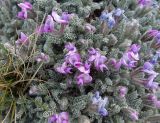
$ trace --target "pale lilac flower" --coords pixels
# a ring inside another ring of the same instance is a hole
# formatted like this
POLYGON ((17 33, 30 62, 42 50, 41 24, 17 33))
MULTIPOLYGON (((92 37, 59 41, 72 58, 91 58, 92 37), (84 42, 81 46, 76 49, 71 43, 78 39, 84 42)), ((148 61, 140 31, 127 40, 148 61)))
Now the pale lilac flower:
POLYGON ((124 12, 125 11, 119 8, 115 9, 117 10, 114 10, 113 14, 118 17, 120 17, 124 12))
POLYGON ((104 56, 100 55, 98 57, 98 54, 94 62, 94 66, 95 66, 97 70, 99 70, 103 72, 105 68, 106 69, 108 70, 107 65, 106 67, 105 63, 107 60, 108 59, 104 56))
POLYGON ((21 31, 20 38, 14 43, 17 43, 15 44, 19 46, 22 45, 28 46, 29 44, 29 39, 27 35, 26 35, 22 32, 21 31))
POLYGON ((93 62, 96 58, 98 51, 96 49, 92 48, 91 47, 88 51, 89 55, 89 59, 88 60, 89 62, 93 62))
POLYGON ((65 45, 65 48, 67 51, 68 52, 67 55, 77 52, 77 49, 74 44, 70 43, 69 43, 65 45))
POLYGON ((49 56, 43 53, 41 53, 36 57, 36 61, 39 62, 45 62, 45 63, 49 62, 50 59, 49 56))
POLYGON ((62 66, 57 67, 56 70, 58 72, 64 74, 73 73, 71 71, 72 69, 65 61, 62 65, 62 66))
POLYGON ((139 47, 141 46, 137 44, 133 44, 131 45, 129 50, 133 52, 134 53, 138 53, 141 47, 139 47))
POLYGON ((95 92, 95 93, 91 99, 93 105, 94 104, 98 104, 102 99, 99 93, 99 91, 95 92))
POLYGON ((131 110, 130 115, 131 120, 136 121, 139 119, 138 115, 139 115, 137 111, 132 111, 131 110))
POLYGON ((19 3, 18 6, 22 9, 31 10, 32 8, 32 4, 28 2, 23 2, 25 3, 19 3))
POLYGON ((157 90, 159 87, 159 83, 155 82, 154 82, 151 80, 144 85, 145 87, 150 89, 151 90, 157 90))
POLYGON ((128 68, 131 68, 136 67, 136 64, 139 59, 139 54, 138 53, 140 49, 140 46, 136 44, 132 44, 128 50, 128 51, 125 52, 122 57, 117 63, 115 66, 115 68, 119 69, 121 66, 122 65, 123 65, 128 68))
POLYGON ((28 18, 27 12, 26 8, 25 10, 21 10, 20 13, 19 11, 17 16, 18 18, 23 20, 28 18))
POLYGON ((69 123, 69 116, 67 112, 62 112, 59 114, 55 114, 50 117, 48 121, 48 123, 69 123))
POLYGON ((48 15, 43 28, 43 32, 47 32, 45 33, 49 32, 53 32, 54 30, 54 22, 52 16, 48 15))
MULTIPOLYGON (((128 53, 124 53, 122 58, 120 59, 119 64, 119 68, 122 64, 123 65, 128 68, 132 68, 137 66, 134 64, 138 62, 134 59, 133 60, 134 57, 134 53, 132 58, 132 56, 129 51, 128 53)), ((135 56, 135 58, 136 58, 136 57, 135 56)))
POLYGON ((71 14, 69 14, 65 12, 62 13, 62 16, 60 16, 56 13, 58 12, 52 11, 52 16, 54 20, 58 23, 66 25, 67 23, 68 25, 71 18, 71 14))
POLYGON ((95 93, 91 99, 93 105, 97 105, 98 109, 97 108, 98 113, 102 116, 107 116, 108 114, 108 112, 105 107, 106 105, 107 103, 108 105, 108 99, 106 96, 103 100, 102 98, 99 94, 98 90, 96 93, 95 91, 95 93))
POLYGON ((100 20, 106 22, 106 24, 107 24, 109 29, 112 29, 115 25, 116 24, 115 20, 113 16, 113 13, 109 13, 103 12, 102 13, 100 17, 100 20))
POLYGON ((119 86, 118 88, 118 92, 120 97, 125 97, 125 95, 126 95, 128 90, 127 87, 123 86, 119 86))
POLYGON ((88 23, 86 24, 85 25, 85 30, 90 33, 94 33, 96 30, 96 28, 90 24, 88 23))
POLYGON ((90 66, 91 66, 88 62, 84 62, 86 63, 84 64, 80 62, 76 62, 78 63, 74 63, 76 64, 74 65, 79 71, 83 73, 88 74, 90 73, 90 66))
POLYGON ((29 90, 29 94, 30 96, 37 95, 38 95, 40 91, 39 90, 37 86, 31 86, 29 90))
POLYGON ((85 84, 90 83, 92 81, 92 77, 88 74, 87 74, 81 73, 83 74, 80 74, 76 77, 77 83, 80 87, 81 86, 85 84))
POLYGON ((109 29, 112 29, 115 25, 116 24, 115 19, 111 16, 110 15, 107 22, 109 29))
POLYGON ((158 73, 153 70, 143 69, 142 71, 151 77, 155 78, 159 73, 158 73))
POLYGON ((92 63, 93 61, 94 63, 94 65, 96 69, 102 71, 103 73, 104 69, 108 69, 106 65, 105 64, 106 60, 107 62, 107 58, 99 53, 98 50, 97 50, 93 48, 89 49, 88 53, 89 51, 89 56, 88 61, 92 63))

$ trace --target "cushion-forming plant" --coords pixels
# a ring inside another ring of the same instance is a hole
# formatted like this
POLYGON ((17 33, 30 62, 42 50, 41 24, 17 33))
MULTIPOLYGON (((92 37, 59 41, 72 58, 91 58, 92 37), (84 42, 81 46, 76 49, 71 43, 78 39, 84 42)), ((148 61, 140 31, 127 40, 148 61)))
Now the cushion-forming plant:
POLYGON ((142 123, 156 121, 160 121, 160 88, 159 90, 160 76, 159 74, 160 70, 159 64, 160 56, 160 0, 24 0, 1 0, 0 3, 0 114, 0 121, 5 122, 30 123, 124 123, 133 122, 142 123))

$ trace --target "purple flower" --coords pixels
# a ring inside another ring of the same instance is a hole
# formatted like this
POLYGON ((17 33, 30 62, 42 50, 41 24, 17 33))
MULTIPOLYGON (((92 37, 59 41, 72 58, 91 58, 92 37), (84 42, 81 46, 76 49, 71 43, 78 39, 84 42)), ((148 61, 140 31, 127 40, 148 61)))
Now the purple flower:
POLYGON ((107 116, 108 115, 108 111, 103 107, 101 107, 98 112, 100 112, 98 113, 102 116, 107 116))
POLYGON ((152 40, 156 37, 157 37, 158 34, 160 34, 160 31, 153 29, 152 30, 148 30, 144 35, 142 38, 142 41, 148 41, 152 40))
POLYGON ((19 11, 17 17, 20 19, 27 19, 27 17, 28 19, 27 10, 31 10, 32 8, 32 4, 31 4, 28 2, 23 2, 25 3, 21 3, 17 5, 22 9, 20 12, 19 11))
POLYGON ((43 32, 47 32, 45 33, 49 32, 53 32, 54 30, 54 22, 52 16, 48 15, 43 28, 43 32))
POLYGON ((71 54, 76 52, 77 50, 74 44, 70 43, 69 43, 65 45, 65 49, 68 51, 67 55, 71 54))
POLYGON ((125 96, 127 93, 128 89, 124 86, 119 86, 118 88, 119 96, 121 97, 125 97, 125 96))
POLYGON ((152 103, 154 106, 157 101, 157 97, 155 95, 151 94, 149 94, 148 96, 147 94, 147 99, 150 103, 151 101, 151 105, 152 103))
POLYGON ((89 62, 93 62, 96 58, 98 51, 93 48, 91 48, 88 50, 89 56, 88 62, 89 60, 89 62))
POLYGON ((73 73, 71 72, 72 68, 69 66, 68 65, 65 61, 62 65, 62 66, 56 68, 56 71, 60 73, 64 74, 73 73))
POLYGON ((157 90, 159 87, 159 83, 155 82, 154 82, 152 80, 148 81, 145 85, 145 87, 149 88, 151 90, 157 90))
POLYGON ((59 114, 55 114, 50 117, 48 121, 48 123, 69 123, 69 116, 67 112, 62 112, 59 114))
POLYGON ((132 44, 130 47, 130 51, 131 51, 136 54, 137 53, 138 53, 141 47, 139 46, 141 45, 136 44, 132 44))
POLYGON ((21 31, 20 38, 14 43, 17 43, 15 44, 19 46, 22 45, 28 46, 29 44, 29 39, 27 35, 26 35, 22 32, 21 31))
POLYGON ((20 13, 19 11, 17 16, 18 18, 23 20, 28 18, 27 11, 25 8, 24 10, 21 10, 20 13))
POLYGON ((154 67, 153 64, 152 64, 149 62, 145 62, 143 66, 143 69, 146 70, 153 70, 154 67))
POLYGON ((120 59, 119 64, 119 68, 122 64, 123 65, 128 68, 132 68, 137 66, 134 64, 138 62, 134 59, 138 59, 138 57, 133 54, 130 54, 133 52, 127 52, 129 53, 124 53, 123 57, 120 59))
POLYGON ((80 62, 76 62, 78 63, 74 63, 76 64, 74 65, 79 71, 83 73, 88 74, 90 73, 90 67, 91 65, 87 62, 84 64, 80 62))
POLYGON ((41 53, 36 57, 36 61, 39 62, 45 62, 45 63, 49 62, 50 59, 49 56, 43 53, 41 53))
POLYGON ((105 68, 106 69, 108 70, 107 65, 106 67, 105 63, 107 60, 108 59, 104 56, 100 55, 101 56, 97 56, 94 62, 94 64, 97 70, 99 70, 103 72, 105 68))
POLYGON ((18 4, 19 7, 23 10, 23 9, 30 10, 32 9, 32 4, 28 2, 26 2, 18 4))
POLYGON ((139 54, 138 53, 140 49, 140 46, 136 44, 132 44, 129 49, 129 50, 124 53, 122 57, 119 61, 118 63, 117 61, 117 65, 116 63, 115 68, 119 69, 121 66, 122 65, 123 65, 128 68, 132 68, 137 66, 135 65, 139 59, 139 54))
POLYGON ((67 23, 68 25, 72 15, 65 12, 62 13, 62 16, 60 16, 56 13, 58 12, 52 11, 52 16, 54 20, 58 23, 66 25, 67 23))
POLYGON ((153 38, 157 36, 158 33, 159 35, 160 32, 157 30, 148 30, 150 31, 146 31, 148 32, 146 33, 149 38, 153 38))
POLYGON ((66 55, 65 60, 66 62, 76 67, 77 67, 77 64, 75 64, 81 62, 81 59, 80 54, 76 53, 71 53, 73 54, 66 55))
POLYGON ((80 74, 76 77, 77 83, 80 87, 81 86, 85 84, 90 83, 92 81, 92 77, 88 74, 87 74, 81 73, 83 74, 80 74))
POLYGON ((138 0, 138 5, 139 3, 140 7, 150 6, 152 4, 152 0, 138 0))
POLYGON ((88 61, 90 62, 94 62, 94 65, 96 69, 102 71, 103 73, 104 69, 108 69, 106 65, 105 64, 106 60, 107 62, 107 58, 99 53, 97 49, 96 51, 94 48, 90 48, 92 49, 89 49, 88 53, 89 51, 89 57, 88 61))
POLYGON ((58 119, 58 114, 55 114, 53 115, 49 118, 48 123, 57 123, 58 119))
POLYGON ((149 75, 151 79, 152 78, 154 78, 160 73, 158 73, 153 70, 143 69, 142 71, 149 75))
POLYGON ((130 115, 131 120, 135 121, 139 119, 138 116, 138 112, 134 111, 132 111, 131 110, 130 115))
POLYGON ((90 24, 88 23, 86 24, 85 25, 85 30, 90 33, 94 33, 96 30, 96 28, 90 24))

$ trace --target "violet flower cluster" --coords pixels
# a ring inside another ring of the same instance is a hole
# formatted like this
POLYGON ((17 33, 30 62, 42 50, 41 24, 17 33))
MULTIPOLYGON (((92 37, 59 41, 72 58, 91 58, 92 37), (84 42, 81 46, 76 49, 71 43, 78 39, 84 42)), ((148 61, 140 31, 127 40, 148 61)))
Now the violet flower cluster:
POLYGON ((108 69, 105 63, 107 60, 107 58, 105 56, 101 55, 99 51, 97 49, 91 48, 89 49, 88 54, 89 55, 88 59, 85 60, 87 61, 82 61, 82 59, 76 48, 72 43, 68 43, 67 45, 66 43, 65 49, 66 49, 68 53, 66 54, 64 63, 60 66, 56 67, 56 71, 63 74, 72 74, 72 70, 75 69, 77 70, 77 72, 75 76, 76 81, 79 86, 83 85, 92 81, 92 77, 90 76, 90 72, 91 66, 93 66, 97 69, 96 70, 103 72, 106 69, 108 69))
POLYGON ((66 112, 60 112, 62 113, 52 115, 49 119, 48 122, 49 123, 69 123, 69 114, 66 112))
POLYGON ((108 26, 109 29, 112 29, 116 24, 117 19, 123 15, 124 12, 125 11, 119 8, 117 8, 117 9, 112 11, 108 13, 109 12, 102 12, 100 18, 101 21, 105 22, 108 26))
POLYGON ((160 31, 158 30, 151 29, 153 30, 148 30, 144 36, 142 37, 142 41, 145 41, 143 42, 154 40, 155 46, 157 48, 159 48, 160 46, 160 31))
POLYGON ((145 97, 144 102, 145 104, 151 106, 152 106, 156 108, 160 109, 160 100, 158 100, 157 96, 153 94, 149 94, 145 97))
POLYGON ((93 105, 95 105, 99 108, 97 108, 98 113, 102 116, 108 116, 108 112, 105 107, 106 105, 107 103, 108 105, 108 99, 106 96, 103 100, 102 98, 99 94, 98 90, 96 93, 95 91, 95 93, 91 99, 93 105))
POLYGON ((120 58, 120 60, 116 62, 116 60, 113 61, 113 63, 116 69, 120 69, 120 68, 122 65, 130 69, 136 67, 136 65, 139 59, 139 53, 138 53, 140 49, 140 45, 136 44, 132 44, 127 51, 123 54, 122 58, 120 58))
POLYGON ((28 2, 22 2, 24 3, 19 3, 18 5, 21 9, 20 13, 19 11, 17 16, 18 18, 23 20, 28 18, 28 10, 32 10, 32 4, 28 2))
POLYGON ((69 20, 70 22, 72 16, 74 15, 72 14, 68 14, 67 12, 63 12, 61 16, 60 16, 56 13, 58 12, 52 11, 51 15, 48 15, 46 19, 44 24, 38 27, 37 32, 38 33, 40 34, 45 33, 51 33, 56 31, 55 28, 55 22, 61 25, 60 32, 61 33, 63 33, 65 28, 69 23, 69 20))
POLYGON ((159 83, 154 81, 154 80, 157 76, 158 75, 160 74, 154 71, 154 66, 156 62, 157 59, 158 61, 159 53, 159 52, 155 55, 156 59, 154 57, 154 61, 152 58, 150 61, 146 61, 143 66, 144 67, 140 67, 134 70, 133 71, 131 75, 132 79, 138 84, 145 86, 143 87, 150 89, 148 90, 157 91, 155 90, 159 89, 159 83), (136 78, 136 77, 139 73, 142 73, 146 76, 143 78, 136 78))

